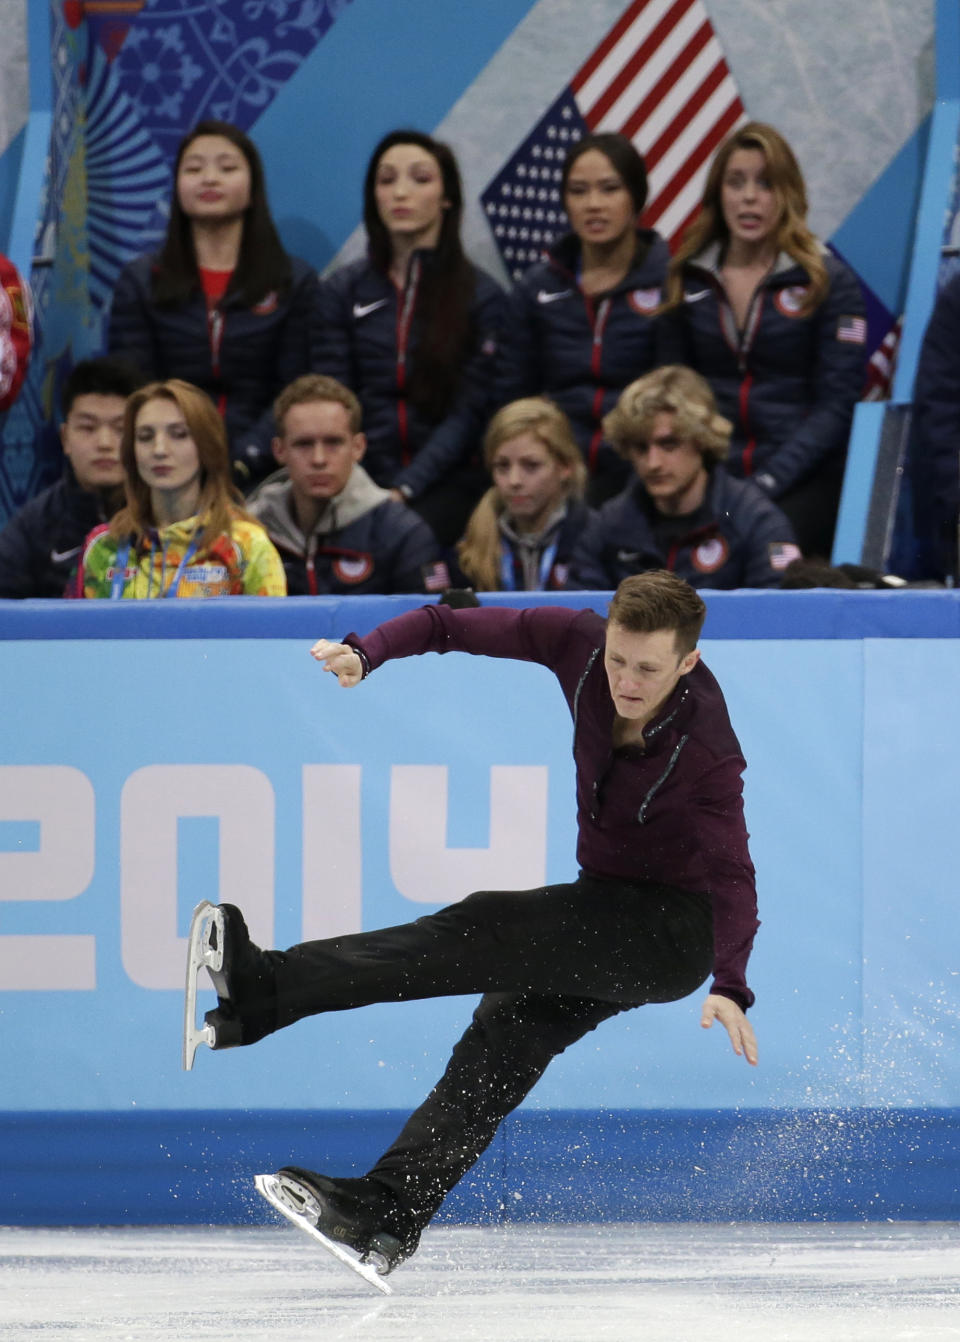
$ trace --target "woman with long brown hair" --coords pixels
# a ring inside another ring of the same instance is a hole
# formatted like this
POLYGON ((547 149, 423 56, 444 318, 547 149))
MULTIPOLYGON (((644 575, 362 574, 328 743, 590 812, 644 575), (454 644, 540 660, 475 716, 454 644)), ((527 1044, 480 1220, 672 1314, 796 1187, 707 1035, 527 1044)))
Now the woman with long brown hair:
POLYGON ((739 128, 722 145, 710 166, 699 213, 685 235, 668 271, 661 348, 667 361, 691 366, 711 383, 721 413, 735 425, 726 469, 753 480, 787 513, 804 553, 830 555, 852 412, 863 386, 867 332, 863 298, 856 276, 814 236, 806 223, 807 197, 802 173, 792 149, 780 133, 765 123, 751 122, 739 128))
POLYGON ((419 131, 403 129, 389 133, 375 146, 366 171, 363 198, 368 255, 333 272, 322 285, 315 369, 349 386, 360 399, 368 447, 364 466, 376 482, 406 501, 427 521, 442 544, 454 543, 483 488, 482 472, 472 460, 494 401, 494 369, 505 316, 505 296, 497 284, 466 257, 459 237, 464 195, 457 161, 450 147, 419 131))
POLYGON ((109 522, 90 533, 84 545, 76 581, 77 597, 121 599, 245 595, 287 595, 283 564, 263 528, 243 508, 242 497, 232 482, 226 434, 220 414, 204 392, 179 379, 150 383, 130 396, 125 410, 121 455, 125 476, 126 505, 109 522))

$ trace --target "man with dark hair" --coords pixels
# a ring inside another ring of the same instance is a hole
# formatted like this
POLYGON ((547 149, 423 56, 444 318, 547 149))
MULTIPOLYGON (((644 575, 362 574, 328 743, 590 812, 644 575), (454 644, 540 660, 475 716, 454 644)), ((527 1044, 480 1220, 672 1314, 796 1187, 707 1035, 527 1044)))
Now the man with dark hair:
POLYGON ((449 586, 449 577, 432 530, 413 510, 371 479, 361 464, 366 451, 360 403, 354 392, 330 376, 306 373, 282 390, 273 407, 277 433, 271 448, 281 469, 266 479, 246 500, 249 510, 267 530, 285 565, 289 595, 380 594, 437 591, 449 586))
POLYGON ((441 1080, 384 1155, 362 1179, 332 1178, 294 1166, 269 1177, 273 1203, 386 1272, 416 1250, 419 1235, 451 1189, 489 1144, 503 1118, 524 1098, 554 1056, 602 1022, 631 1007, 685 998, 714 970, 700 1024, 723 1023, 736 1053, 756 1064, 756 1039, 744 1012, 754 1000, 744 975, 757 924, 754 878, 743 814, 741 775, 745 764, 718 685, 696 648, 706 606, 688 583, 665 571, 627 578, 616 593, 606 622, 593 611, 557 607, 453 609, 430 605, 388 621, 365 636, 315 644, 311 654, 349 688, 391 659, 429 652, 457 651, 537 662, 555 671, 573 716, 578 820, 578 879, 529 891, 485 891, 406 925, 298 945, 285 952, 260 950, 251 943, 241 912, 232 906, 199 906, 190 942, 216 947, 217 963, 207 960, 219 1000, 198 1037, 215 1049, 251 1043, 308 1015, 374 1003, 478 992, 485 993, 441 1080))
POLYGON ((123 504, 124 496, 120 447, 126 398, 144 382, 139 372, 121 360, 105 357, 79 361, 64 382, 61 398, 61 439, 65 460, 62 478, 29 501, 0 531, 0 598, 61 597, 74 570, 85 538, 91 530, 109 519, 123 504))

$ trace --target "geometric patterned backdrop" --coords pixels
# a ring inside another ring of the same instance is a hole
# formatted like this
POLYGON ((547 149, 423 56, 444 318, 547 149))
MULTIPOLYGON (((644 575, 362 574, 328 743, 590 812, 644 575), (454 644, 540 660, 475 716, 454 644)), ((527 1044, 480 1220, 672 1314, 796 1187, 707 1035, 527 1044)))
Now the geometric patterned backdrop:
POLYGON ((175 149, 186 130, 205 117, 219 117, 248 130, 327 32, 351 0, 217 0, 199 5, 195 0, 85 0, 29 0, 49 4, 53 103, 51 143, 31 276, 39 335, 23 390, 0 428, 0 522, 59 473, 61 459, 55 424, 61 384, 76 359, 102 349, 104 320, 116 277, 129 258, 155 247, 165 230, 175 149))

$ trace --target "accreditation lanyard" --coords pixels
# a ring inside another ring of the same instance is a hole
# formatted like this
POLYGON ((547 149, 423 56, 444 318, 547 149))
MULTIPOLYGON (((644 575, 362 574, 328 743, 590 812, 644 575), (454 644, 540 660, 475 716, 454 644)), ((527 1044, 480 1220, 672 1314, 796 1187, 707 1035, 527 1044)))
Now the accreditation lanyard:
MULTIPOLYGON (((180 561, 168 587, 164 591, 164 584, 167 552, 163 551, 159 596, 164 598, 177 596, 180 583, 187 566, 196 553, 198 546, 198 539, 195 534, 191 539, 180 561)), ((111 582, 110 600, 122 598, 126 580, 126 572, 130 549, 130 541, 126 540, 118 549, 113 576, 111 582)), ((153 559, 153 547, 151 543, 150 562, 150 579, 148 585, 148 597, 152 581, 153 559)))
MULTIPOLYGON (((501 590, 508 591, 517 590, 516 571, 514 551, 508 542, 501 539, 501 590)), ((557 536, 541 552, 539 567, 539 590, 545 590, 557 556, 559 537, 557 536)))

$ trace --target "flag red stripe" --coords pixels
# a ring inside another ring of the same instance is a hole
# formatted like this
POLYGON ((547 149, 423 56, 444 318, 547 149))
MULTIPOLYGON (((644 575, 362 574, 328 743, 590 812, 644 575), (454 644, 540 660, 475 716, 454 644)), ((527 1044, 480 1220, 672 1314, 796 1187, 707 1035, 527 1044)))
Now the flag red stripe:
POLYGON ((651 0, 635 0, 611 29, 601 43, 571 80, 571 87, 575 95, 606 58, 609 53, 634 21, 651 0))
POLYGON ((721 59, 715 67, 695 89, 654 143, 643 153, 648 173, 652 171, 672 146, 676 140, 687 128, 695 116, 728 75, 726 63, 721 59))
POLYGON ((743 109, 738 96, 731 105, 697 146, 663 190, 662 190, 650 204, 662 213, 672 202, 697 170, 713 152, 741 116, 743 109))
POLYGON ((708 20, 697 31, 670 66, 627 120, 621 129, 621 133, 631 139, 666 95, 670 92, 713 36, 713 30, 708 20))
POLYGON ((624 90, 633 80, 638 72, 656 52, 678 22, 698 0, 675 0, 675 2, 648 36, 621 68, 604 93, 593 106, 583 112, 584 118, 592 130, 624 90))

